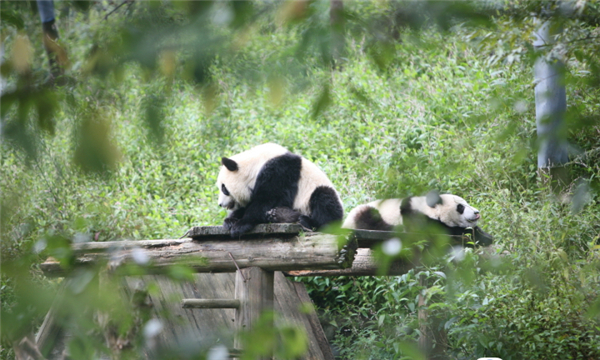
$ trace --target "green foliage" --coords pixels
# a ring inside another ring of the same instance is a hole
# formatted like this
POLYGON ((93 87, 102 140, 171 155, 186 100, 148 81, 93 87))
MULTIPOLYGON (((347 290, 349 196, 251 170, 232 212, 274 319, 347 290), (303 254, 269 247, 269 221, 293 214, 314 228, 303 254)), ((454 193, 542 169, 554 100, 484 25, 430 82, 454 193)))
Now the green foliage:
MULTIPOLYGON (((495 236, 496 246, 485 254, 475 251, 454 254, 400 277, 304 278, 339 358, 390 359, 417 358, 419 294, 423 295, 434 326, 448 331, 447 355, 458 360, 490 355, 505 358, 599 358, 599 207, 598 198, 600 167, 599 116, 598 5, 580 1, 574 11, 563 13, 558 3, 506 1, 499 9, 471 2, 344 2, 342 24, 331 24, 328 1, 290 2, 137 2, 110 13, 109 2, 86 3, 84 8, 57 1, 60 44, 70 55, 64 78, 50 80, 33 2, 3 2, 1 31, 6 57, 1 69, 7 84, 2 91, 2 165, 0 213, 3 359, 13 341, 37 329, 59 284, 44 278, 36 265, 48 255, 70 270, 73 263, 71 242, 181 237, 190 226, 220 224, 226 213, 217 208, 215 183, 220 156, 231 155, 263 142, 277 142, 315 162, 327 173, 340 192, 346 209, 376 198, 422 194, 432 189, 459 194, 482 211, 484 229, 495 236), (569 107, 566 135, 576 150, 570 173, 575 181, 565 193, 575 199, 572 203, 557 199, 537 172, 531 63, 537 56, 529 45, 534 25, 532 13, 565 28, 555 47, 540 54, 562 57, 568 65, 567 83, 569 107), (347 35, 341 50, 332 43, 342 31, 347 35)), ((133 307, 131 298, 119 293, 92 298, 98 275, 92 270, 75 271, 62 308, 81 317, 61 317, 76 335, 69 346, 74 359, 110 353, 100 335, 107 327, 122 335, 136 334, 122 356, 136 358, 146 342, 140 330, 149 322, 148 313, 133 307), (110 320, 102 326, 86 315, 92 307, 105 312, 110 320)), ((304 334, 285 326, 265 340, 249 334, 249 344, 282 341, 270 348, 284 358, 293 358, 304 351, 304 334)), ((175 266, 168 274, 176 281, 190 279, 190 269, 175 266)), ((189 356, 172 349, 158 355, 168 358, 189 356)), ((197 349, 193 358, 205 358, 209 349, 197 349)), ((127 270, 142 274, 142 265, 127 270)))

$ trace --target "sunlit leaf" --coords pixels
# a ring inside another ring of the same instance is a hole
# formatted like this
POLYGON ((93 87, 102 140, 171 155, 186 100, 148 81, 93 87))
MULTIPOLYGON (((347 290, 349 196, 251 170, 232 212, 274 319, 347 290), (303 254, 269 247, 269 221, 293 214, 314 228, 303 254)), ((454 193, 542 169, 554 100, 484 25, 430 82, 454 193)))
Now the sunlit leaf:
POLYGON ((12 52, 12 60, 14 68, 21 74, 25 73, 29 71, 31 66, 33 51, 31 44, 28 37, 25 35, 21 34, 16 37, 12 52))

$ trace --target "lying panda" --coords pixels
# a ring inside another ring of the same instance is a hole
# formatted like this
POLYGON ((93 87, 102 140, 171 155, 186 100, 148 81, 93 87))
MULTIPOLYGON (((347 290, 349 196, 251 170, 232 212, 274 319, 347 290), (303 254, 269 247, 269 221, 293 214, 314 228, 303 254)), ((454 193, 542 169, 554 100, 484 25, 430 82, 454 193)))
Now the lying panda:
POLYGON ((339 196, 330 180, 315 164, 300 156, 292 153, 280 145, 267 143, 235 155, 229 158, 223 157, 221 161, 222 165, 217 180, 217 185, 220 192, 218 201, 220 206, 229 209, 229 214, 222 225, 229 230, 232 237, 238 237, 260 223, 277 222, 298 222, 307 229, 319 228, 333 221, 341 221, 343 217, 343 207, 339 196))
POLYGON ((468 204, 465 200, 458 196, 449 194, 440 195, 436 192, 431 192, 424 196, 416 196, 400 199, 377 200, 370 203, 357 206, 348 215, 342 226, 343 228, 388 231, 392 230, 399 225, 404 225, 406 231, 419 231, 431 224, 442 228, 448 235, 461 235, 470 232, 478 245, 489 246, 492 242, 493 238, 476 225, 481 216, 478 210, 468 204))

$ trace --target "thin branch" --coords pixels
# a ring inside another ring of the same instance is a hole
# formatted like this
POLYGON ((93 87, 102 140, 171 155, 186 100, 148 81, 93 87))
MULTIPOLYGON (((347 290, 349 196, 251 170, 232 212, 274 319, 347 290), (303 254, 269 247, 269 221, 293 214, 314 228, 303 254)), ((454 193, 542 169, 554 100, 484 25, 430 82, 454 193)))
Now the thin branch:
POLYGON ((115 12, 124 5, 129 3, 129 5, 128 9, 135 0, 125 0, 120 4, 118 5, 112 10, 107 14, 105 15, 104 20, 107 20, 109 16, 115 12))

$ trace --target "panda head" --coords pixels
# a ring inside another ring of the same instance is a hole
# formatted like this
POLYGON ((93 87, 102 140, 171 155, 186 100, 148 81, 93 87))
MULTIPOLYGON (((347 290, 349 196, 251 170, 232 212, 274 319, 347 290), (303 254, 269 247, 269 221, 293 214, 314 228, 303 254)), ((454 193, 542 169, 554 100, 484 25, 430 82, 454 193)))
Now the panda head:
POLYGON ((249 201, 251 191, 246 184, 245 177, 238 164, 235 160, 226 157, 222 157, 221 162, 222 165, 217 180, 217 186, 219 190, 218 205, 229 210, 235 210, 246 205, 249 201))
POLYGON ((456 195, 446 194, 439 195, 433 191, 425 197, 425 204, 421 207, 421 211, 430 218, 435 219, 447 226, 452 227, 458 227, 462 228, 475 227, 478 221, 481 217, 479 210, 471 206, 462 198, 456 195))
POLYGON ((288 150, 281 146, 273 143, 268 143, 256 146, 248 150, 230 157, 222 157, 220 171, 217 178, 217 186, 219 190, 218 205, 229 210, 235 210, 241 207, 246 207, 250 201, 252 193, 258 174, 266 162, 275 157, 285 154, 288 150))

